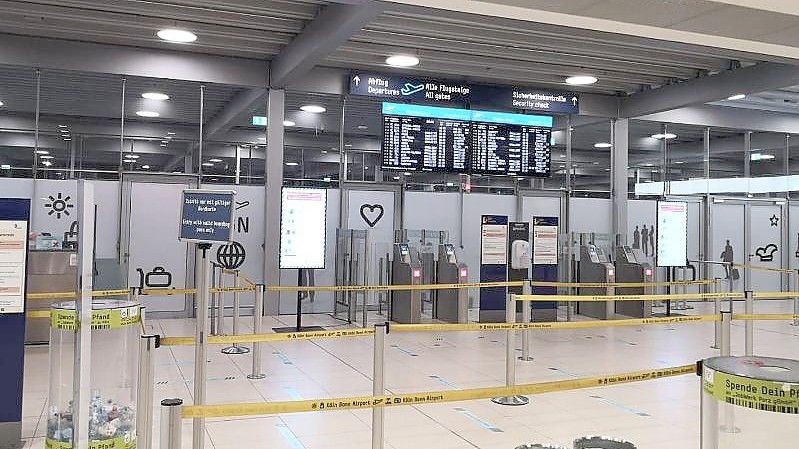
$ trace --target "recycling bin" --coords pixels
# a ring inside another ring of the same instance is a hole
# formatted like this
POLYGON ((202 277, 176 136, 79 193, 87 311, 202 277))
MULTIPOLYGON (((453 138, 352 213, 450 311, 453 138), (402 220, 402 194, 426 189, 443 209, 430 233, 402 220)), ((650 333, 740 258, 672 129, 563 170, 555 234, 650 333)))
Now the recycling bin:
MULTIPOLYGON (((136 400, 138 365, 138 348, 141 320, 140 307, 136 302, 117 300, 93 301, 91 341, 91 368, 88 424, 90 449, 133 449, 136 445, 136 400)), ((75 352, 75 332, 78 327, 74 302, 64 302, 53 305, 50 312, 50 348, 49 357, 50 377, 46 437, 45 445, 49 449, 68 449, 72 447, 73 430, 73 363, 75 352)))
POLYGON ((794 360, 764 357, 714 357, 702 362, 702 394, 701 427, 702 449, 748 449, 757 448, 780 449, 796 448, 799 440, 799 361, 794 360))

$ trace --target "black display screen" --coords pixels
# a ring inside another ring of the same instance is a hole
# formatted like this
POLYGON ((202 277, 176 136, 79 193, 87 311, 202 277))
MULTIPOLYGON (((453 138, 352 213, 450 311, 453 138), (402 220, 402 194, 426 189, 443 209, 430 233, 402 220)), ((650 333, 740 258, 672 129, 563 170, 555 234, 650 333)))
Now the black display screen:
POLYGON ((532 126, 489 123, 473 123, 470 153, 470 169, 471 173, 545 177, 550 176, 551 150, 551 128, 532 126))
POLYGON ((482 111, 393 103, 383 103, 383 125, 382 162, 383 168, 407 171, 431 171, 545 177, 550 175, 551 151, 552 117, 488 111, 482 111))
POLYGON ((384 135, 382 151, 383 167, 389 169, 400 169, 408 171, 425 171, 466 172, 467 166, 471 127, 469 122, 447 119, 400 116, 384 116, 384 135))

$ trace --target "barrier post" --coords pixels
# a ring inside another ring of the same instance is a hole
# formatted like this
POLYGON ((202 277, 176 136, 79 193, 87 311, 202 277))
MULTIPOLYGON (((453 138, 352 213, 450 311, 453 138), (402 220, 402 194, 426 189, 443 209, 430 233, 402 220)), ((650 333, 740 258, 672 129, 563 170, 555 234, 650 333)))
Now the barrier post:
MULTIPOLYGON (((195 295, 196 315, 194 370, 194 391, 193 404, 198 405, 206 404, 207 382, 207 352, 209 329, 209 297, 212 274, 211 265, 208 254, 211 247, 211 243, 198 243, 194 262, 197 266, 198 275, 195 281, 196 291, 195 295)), ((203 449, 205 441, 205 418, 194 418, 192 429, 192 449, 203 449)), ((176 430, 180 432, 180 425, 176 430)), ((161 446, 165 448, 169 446, 161 446)))
POLYGON ((182 418, 183 400, 177 399, 165 399, 161 401, 160 449, 182 449, 182 418))
MULTIPOLYGON (((799 292, 799 269, 794 274, 794 292, 799 292)), ((799 296, 794 297, 793 304, 794 302, 793 314, 799 316, 799 296)), ((792 324, 795 326, 799 326, 799 318, 795 318, 792 324)))
MULTIPOLYGON (((378 397, 382 397, 385 393, 384 381, 385 377, 385 341, 386 335, 389 331, 389 327, 387 323, 381 323, 374 326, 373 376, 373 396, 378 397)), ((384 407, 372 407, 372 449, 383 449, 384 445, 384 407)))
MULTIPOLYGON (((239 335, 240 307, 240 298, 238 290, 234 290, 233 295, 233 321, 232 334, 235 336, 239 335)), ((237 343, 233 343, 233 345, 222 349, 221 353, 228 354, 244 354, 250 352, 250 349, 237 343)), ((239 270, 234 271, 233 287, 236 288, 239 286, 239 270)))
MULTIPOLYGON (((506 332, 506 386, 511 387, 515 386, 515 366, 516 358, 515 354, 516 338, 516 332, 509 328, 506 332)), ((512 395, 501 397, 493 398, 492 402, 502 405, 506 405, 517 406, 529 404, 529 398, 519 395, 512 395)), ((510 294, 506 306, 506 322, 511 324, 516 322, 516 294, 510 294)))
MULTIPOLYGON (((745 356, 753 356, 753 333, 754 321, 750 319, 745 321, 745 356)), ((753 291, 745 291, 745 314, 754 314, 754 308, 753 291)))
MULTIPOLYGON (((226 296, 225 292, 221 291, 216 294, 216 302, 217 310, 216 314, 217 324, 217 335, 226 335, 224 323, 225 305, 226 296)), ((217 287, 221 289, 225 287, 225 270, 220 265, 219 270, 217 287)))
POLYGON ((720 355, 723 357, 727 357, 731 355, 731 333, 732 311, 723 311, 720 313, 721 319, 721 336, 720 355))
MULTIPOLYGON (((264 296, 265 286, 261 284, 256 285, 255 301, 255 305, 253 313, 253 334, 260 334, 262 331, 262 320, 264 309, 264 296)), ((254 342, 252 350, 252 373, 247 375, 247 379, 262 379, 267 376, 261 372, 261 357, 262 343, 254 342)))
POLYGON ((160 339, 158 335, 141 335, 139 349, 139 368, 137 384, 137 421, 136 425, 137 433, 137 447, 144 449, 150 449, 152 445, 152 431, 153 425, 152 420, 154 388, 154 362, 153 351, 160 346, 160 339))
MULTIPOLYGON (((710 347, 713 349, 720 349, 721 329, 721 322, 717 320, 714 324, 714 345, 710 347)), ((718 316, 721 312, 721 297, 714 297, 714 314, 718 316)), ((719 286, 721 282, 721 278, 715 278, 712 288, 712 293, 719 293, 719 286)))
MULTIPOLYGON (((519 360, 526 361, 532 361, 533 359, 530 355, 530 346, 532 335, 532 330, 527 329, 522 331, 522 354, 519 358, 519 360)), ((532 310, 533 302, 529 301, 522 301, 522 321, 529 324, 532 320, 532 310)), ((532 294, 532 289, 530 280, 525 280, 523 286, 523 295, 528 295, 532 294)))

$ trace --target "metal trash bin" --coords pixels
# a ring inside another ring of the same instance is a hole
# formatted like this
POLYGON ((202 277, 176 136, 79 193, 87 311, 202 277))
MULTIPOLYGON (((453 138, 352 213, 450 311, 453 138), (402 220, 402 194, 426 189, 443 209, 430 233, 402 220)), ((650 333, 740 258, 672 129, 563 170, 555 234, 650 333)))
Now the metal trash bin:
POLYGON ((714 357, 702 362, 701 449, 744 449, 757 448, 780 449, 796 448, 799 438, 799 360, 763 357, 714 357))

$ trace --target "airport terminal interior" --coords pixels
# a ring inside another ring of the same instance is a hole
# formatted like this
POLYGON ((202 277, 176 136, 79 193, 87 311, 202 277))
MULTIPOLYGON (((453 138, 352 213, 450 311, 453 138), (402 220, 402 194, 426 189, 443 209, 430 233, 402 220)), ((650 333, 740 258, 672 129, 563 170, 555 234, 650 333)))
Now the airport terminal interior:
POLYGON ((799 183, 799 98, 799 7, 793 1, 733 0, 223 0, 1 0, 0 11, 0 449, 565 449, 794 449, 799 438, 799 203, 792 200, 799 183))

